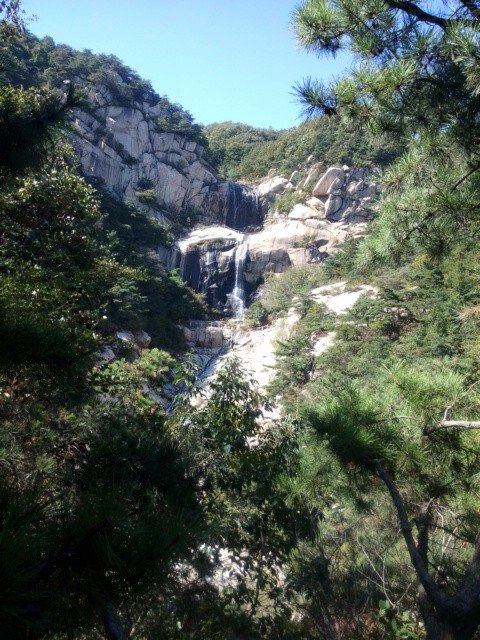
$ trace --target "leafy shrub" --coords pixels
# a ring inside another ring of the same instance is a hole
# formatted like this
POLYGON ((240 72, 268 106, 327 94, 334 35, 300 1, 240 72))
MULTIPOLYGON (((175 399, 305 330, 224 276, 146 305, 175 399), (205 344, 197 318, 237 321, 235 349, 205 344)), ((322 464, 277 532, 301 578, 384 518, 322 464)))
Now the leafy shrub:
POLYGON ((260 300, 255 300, 247 309, 244 318, 247 323, 251 326, 255 328, 263 326, 267 324, 268 320, 268 313, 260 300))
POLYGON ((36 164, 52 147, 52 124, 57 125, 61 115, 65 113, 65 108, 71 104, 71 99, 63 105, 60 93, 46 90, 22 89, 16 89, 7 86, 1 88, 0 97, 0 167, 16 170, 36 164))
POLYGON ((154 189, 151 188, 142 190, 135 192, 135 195, 141 203, 145 204, 153 208, 159 208, 158 197, 154 189))
POLYGON ((167 104, 166 107, 166 112, 164 116, 157 118, 156 122, 158 131, 163 132, 174 133, 182 135, 204 147, 208 146, 208 142, 204 135, 201 125, 195 123, 193 118, 189 112, 184 110, 178 105, 167 104))
POLYGON ((286 312, 292 305, 292 297, 295 296, 299 297, 308 293, 313 289, 322 285, 325 281, 325 277, 322 269, 318 265, 312 264, 310 265, 304 265, 290 268, 281 274, 277 275, 272 274, 268 276, 260 292, 260 301, 268 313, 275 313, 286 312))
POLYGON ((152 180, 148 178, 142 178, 138 181, 137 186, 138 190, 141 191, 149 190, 154 188, 154 184, 152 180))
POLYGON ((277 197, 270 207, 270 210, 277 211, 282 214, 286 214, 290 213, 296 204, 304 203, 307 197, 307 194, 296 191, 287 191, 279 197, 277 197))

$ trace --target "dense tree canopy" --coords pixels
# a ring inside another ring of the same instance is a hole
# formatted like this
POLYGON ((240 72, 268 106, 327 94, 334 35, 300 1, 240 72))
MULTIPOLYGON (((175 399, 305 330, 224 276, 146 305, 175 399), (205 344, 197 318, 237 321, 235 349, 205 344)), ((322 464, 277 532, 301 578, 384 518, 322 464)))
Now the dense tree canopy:
MULTIPOLYGON (((331 55, 344 48, 354 53, 356 63, 353 73, 327 88, 312 79, 296 88, 308 115, 323 114, 356 122, 374 135, 405 136, 410 143, 405 154, 384 173, 384 193, 369 237, 343 251, 343 275, 377 276, 397 283, 382 289, 379 305, 365 302, 362 317, 370 329, 364 336, 368 346, 354 346, 362 330, 344 329, 345 348, 355 365, 332 393, 317 385, 320 396, 300 410, 345 470, 370 474, 384 483, 396 511, 411 564, 420 585, 419 606, 429 638, 473 638, 480 621, 478 601, 477 536, 478 493, 472 483, 478 472, 476 454, 476 434, 462 429, 477 429, 478 398, 475 389, 478 379, 477 352, 464 333, 474 316, 478 276, 478 253, 476 249, 480 206, 479 83, 477 59, 480 53, 480 9, 475 2, 432 3, 388 0, 357 2, 338 0, 306 0, 295 12, 295 27, 299 41, 312 52, 331 55), (442 530, 458 533, 454 520, 463 522, 471 533, 460 534, 457 545, 443 547, 443 559, 438 558, 438 538, 442 530), (370 368, 375 360, 388 368, 388 379, 382 382, 382 373, 370 368), (415 300, 420 295, 422 312, 431 320, 423 327, 415 300), (455 263, 463 265, 464 273, 452 277, 455 263), (403 346, 392 360, 391 348, 397 341, 403 346), (386 340, 373 340, 370 331, 384 333, 386 340), (450 524, 437 514, 449 509, 450 524), (393 276, 388 265, 403 269, 393 276)), ((387 523, 379 524, 376 535, 381 536, 387 523)))
POLYGON ((324 117, 303 123, 296 127, 281 131, 255 128, 244 124, 230 123, 211 124, 203 129, 208 143, 207 158, 218 170, 221 174, 231 179, 251 180, 265 177, 272 170, 279 174, 289 174, 303 165, 310 155, 319 161, 332 164, 349 164, 355 166, 385 166, 403 150, 403 141, 383 138, 371 139, 361 130, 353 124, 349 125, 340 122, 338 118, 334 119, 324 117))
POLYGON ((338 640, 342 638, 467 640, 478 636, 480 617, 478 548, 480 501, 479 481, 480 261, 477 239, 480 206, 479 41, 480 7, 475 0, 431 3, 409 0, 306 0, 294 13, 299 42, 317 54, 349 49, 356 59, 353 73, 327 88, 310 79, 297 88, 311 121, 282 133, 227 122, 200 129, 187 112, 154 94, 150 86, 113 56, 95 56, 25 34, 19 2, 0 2, 0 612, 3 634, 14 640, 86 639, 181 640, 338 640), (154 249, 171 242, 170 232, 140 211, 96 191, 77 172, 63 124, 66 111, 78 97, 63 80, 107 83, 119 104, 163 99, 166 115, 157 126, 210 142, 209 159, 231 177, 259 178, 273 168, 283 173, 297 168, 313 153, 319 160, 383 165, 383 194, 366 238, 351 240, 323 265, 305 265, 266 280, 245 321, 258 328, 295 310, 295 330, 276 345, 275 377, 265 397, 245 375, 237 361, 228 362, 203 396, 191 358, 184 357, 178 323, 206 312, 202 301, 160 263, 154 249), (362 282, 375 286, 374 295, 361 298, 348 314, 336 316, 311 298, 311 290, 331 280, 353 290, 362 282), (153 347, 142 351, 114 343, 117 329, 149 330, 153 347), (102 364, 99 353, 106 344, 115 348, 115 360, 102 364), (313 346, 327 335, 334 347, 318 356, 313 346), (266 417, 281 395, 284 419, 266 417))

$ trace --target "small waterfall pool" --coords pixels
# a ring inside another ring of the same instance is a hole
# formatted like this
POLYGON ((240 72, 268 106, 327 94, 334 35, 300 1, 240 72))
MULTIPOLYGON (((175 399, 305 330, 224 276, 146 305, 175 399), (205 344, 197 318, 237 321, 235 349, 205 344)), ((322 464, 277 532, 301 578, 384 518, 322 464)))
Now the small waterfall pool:
POLYGON ((231 294, 229 294, 229 302, 235 317, 239 319, 243 318, 246 307, 246 298, 244 282, 244 270, 248 252, 248 238, 244 237, 241 242, 237 245, 235 253, 235 275, 234 288, 231 294))

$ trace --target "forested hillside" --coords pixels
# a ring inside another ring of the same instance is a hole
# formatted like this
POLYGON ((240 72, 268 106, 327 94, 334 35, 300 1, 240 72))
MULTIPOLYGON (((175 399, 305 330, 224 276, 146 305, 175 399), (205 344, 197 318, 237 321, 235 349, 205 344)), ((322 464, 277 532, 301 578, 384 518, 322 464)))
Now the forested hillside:
POLYGON ((363 132, 353 125, 341 121, 337 118, 320 117, 311 121, 307 121, 292 129, 277 131, 256 128, 241 124, 229 122, 209 125, 203 129, 208 143, 207 158, 216 166, 220 173, 232 179, 253 180, 266 176, 271 170, 276 174, 289 174, 303 164, 310 155, 328 164, 345 164, 359 167, 384 166, 391 162, 399 153, 403 147, 401 138, 382 135, 369 139, 363 132))
POLYGON ((312 78, 295 88, 308 122, 280 133, 227 122, 203 127, 115 58, 77 51, 28 34, 18 0, 3 0, 0 13, 0 635, 8 640, 314 640, 393 639, 468 640, 480 638, 480 441, 480 251, 478 247, 480 199, 480 6, 475 2, 303 0, 292 15, 298 43, 320 56, 348 49, 356 57, 352 73, 328 88, 312 78), (224 284, 226 299, 237 301, 241 313, 210 309, 168 266, 172 254, 193 278, 208 280, 212 300, 224 284), (79 162, 91 153, 135 195, 133 201, 95 177, 95 162, 79 162), (118 144, 119 136, 131 143, 131 130, 144 130, 148 152, 118 144), (232 179, 253 180, 275 173, 255 189, 221 180, 212 166, 232 179), (263 383, 245 370, 245 352, 257 366, 263 357, 263 383), (139 181, 140 172, 151 168, 159 183, 139 181), (203 209, 185 207, 192 192, 203 209), (167 209, 167 192, 182 205, 167 209), (85 139, 86 156, 73 148, 85 139))
MULTIPOLYGON (((66 45, 56 44, 50 36, 40 39, 27 32, 23 32, 21 36, 2 49, 0 61, 0 81, 16 86, 45 86, 51 89, 61 89, 66 81, 78 83, 79 89, 86 83, 93 85, 106 85, 114 94, 116 103, 131 106, 136 101, 154 102, 160 99, 149 82, 144 80, 134 71, 113 55, 95 54, 87 50, 78 51, 66 45)), ((166 110, 165 127, 185 134, 192 138, 201 138, 201 127, 194 124, 192 116, 179 105, 173 103, 164 95, 161 100, 166 110)))
MULTIPOLYGON (((65 45, 56 45, 51 38, 38 39, 27 33, 23 33, 3 46, 0 52, 0 66, 1 80, 4 86, 32 88, 30 93, 17 93, 11 90, 4 98, 3 117, 5 163, 30 163, 31 149, 31 130, 35 128, 26 118, 43 119, 42 111, 31 110, 30 101, 38 95, 41 101, 56 100, 61 103, 64 116, 70 107, 80 107, 88 111, 91 107, 85 92, 92 86, 107 86, 115 97, 115 104, 133 105, 135 101, 160 102, 166 115, 165 127, 182 133, 190 138, 201 138, 200 129, 187 112, 156 94, 147 82, 113 56, 95 55, 89 52, 78 52, 65 45), (16 95, 28 97, 16 107, 16 95), (33 87, 42 89, 40 95, 34 92, 33 87)), ((98 224, 96 234, 103 236, 103 242, 112 257, 125 267, 123 274, 113 277, 111 292, 103 307, 105 320, 99 329, 102 334, 110 334, 117 328, 137 331, 145 329, 153 336, 154 344, 176 349, 181 347, 181 336, 174 326, 181 319, 199 317, 203 312, 202 301, 194 297, 174 274, 169 275, 156 256, 158 245, 168 247, 172 241, 174 228, 158 224, 154 218, 132 202, 121 202, 102 189, 97 195, 96 206, 102 209, 102 223, 98 224)), ((71 164, 74 159, 68 134, 71 122, 64 117, 63 128, 56 126, 56 142, 48 148, 50 154, 71 164)), ((47 114, 47 123, 55 120, 55 110, 52 106, 47 114)))
MULTIPOLYGON (((310 113, 335 113, 374 132, 409 136, 409 148, 383 176, 384 193, 366 239, 351 244, 325 265, 324 277, 372 284, 379 288, 374 300, 363 298, 341 322, 331 320, 313 307, 308 292, 302 299, 300 327, 290 341, 279 345, 278 376, 272 391, 284 390, 288 407, 303 425, 309 424, 318 449, 310 458, 323 500, 331 504, 323 512, 317 543, 331 563, 322 595, 328 605, 348 603, 343 619, 356 610, 357 626, 369 598, 366 583, 357 591, 363 576, 377 597, 378 615, 390 637, 475 638, 479 624, 478 541, 479 520, 478 467, 479 260, 478 243, 480 193, 478 153, 479 76, 474 60, 478 52, 479 9, 475 3, 435 6, 417 2, 347 3, 324 0, 307 0, 296 10, 295 25, 300 43, 324 55, 349 47, 363 62, 353 74, 329 88, 313 81, 297 90, 310 113), (311 350, 312 332, 334 331, 334 346, 314 361, 311 350), (338 574, 349 577, 343 591, 338 574)), ((360 635, 368 637, 375 635, 365 619, 360 635)))

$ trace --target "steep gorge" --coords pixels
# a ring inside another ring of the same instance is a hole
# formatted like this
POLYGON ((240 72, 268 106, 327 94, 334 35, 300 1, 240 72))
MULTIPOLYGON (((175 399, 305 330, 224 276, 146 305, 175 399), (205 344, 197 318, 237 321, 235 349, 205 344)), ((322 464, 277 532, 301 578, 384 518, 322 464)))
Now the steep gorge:
MULTIPOLYGON (((464 64, 479 47, 451 28, 426 42, 416 22, 382 6, 374 24, 408 74, 401 94, 389 60, 367 41, 354 13, 327 1, 363 68, 339 88, 355 88, 361 110, 320 118, 296 140, 297 129, 266 135, 262 156, 248 126, 217 125, 215 150, 206 130, 112 56, 99 56, 27 37, 13 44, 15 64, 4 65, 0 123, 7 152, 0 153, 2 253, 0 495, 0 558, 2 627, 13 640, 49 638, 291 639, 362 638, 474 638, 479 622, 477 557, 480 522, 478 436, 480 349, 480 259, 477 240, 480 185, 477 142, 478 80, 464 64), (324 152, 340 119, 362 132, 361 119, 371 117, 387 138, 410 139, 408 151, 389 167, 356 147, 356 153, 324 152), (386 167, 381 198, 375 165, 386 167), (418 50, 427 54, 427 68, 418 67, 418 50), (402 35, 398 46, 390 30, 396 25, 402 35), (328 119, 330 134, 318 134, 328 119)), ((296 17, 311 31, 311 8, 326 4, 311 0, 296 17)), ((314 116, 320 108, 315 83, 308 81, 314 116)), ((472 9, 462 5, 447 20, 456 21, 472 9)), ((317 41, 325 42, 325 29, 317 25, 317 41)))
MULTIPOLYGON (((196 292, 203 294, 208 305, 223 316, 240 319, 268 274, 280 274, 292 266, 322 262, 346 240, 363 235, 379 190, 373 173, 364 168, 329 167, 311 155, 291 176, 272 175, 248 184, 223 180, 203 157, 204 147, 184 134, 159 131, 158 120, 165 117, 165 104, 160 100, 135 101, 131 106, 116 106, 114 93, 105 86, 86 86, 89 107, 72 111, 71 117, 74 147, 84 175, 100 189, 119 201, 130 201, 163 224, 174 229, 177 238, 171 246, 158 246, 158 256, 167 269, 177 269, 185 282, 196 292), (189 229, 183 225, 185 211, 193 213, 194 227, 189 229)), ((265 350, 273 365, 273 343, 267 330, 258 330, 262 336, 237 334, 222 323, 195 320, 182 328, 188 346, 195 351, 200 367, 208 373, 209 366, 229 345, 233 354, 250 339, 265 350)), ((136 334, 120 331, 117 336, 136 347, 136 334)), ((244 366, 249 369, 248 354, 243 354, 244 366)), ((109 349, 107 361, 115 356, 109 349)), ((121 85, 122 79, 119 75, 114 81, 121 85)), ((276 327, 273 333, 279 338, 280 334, 276 327)))

